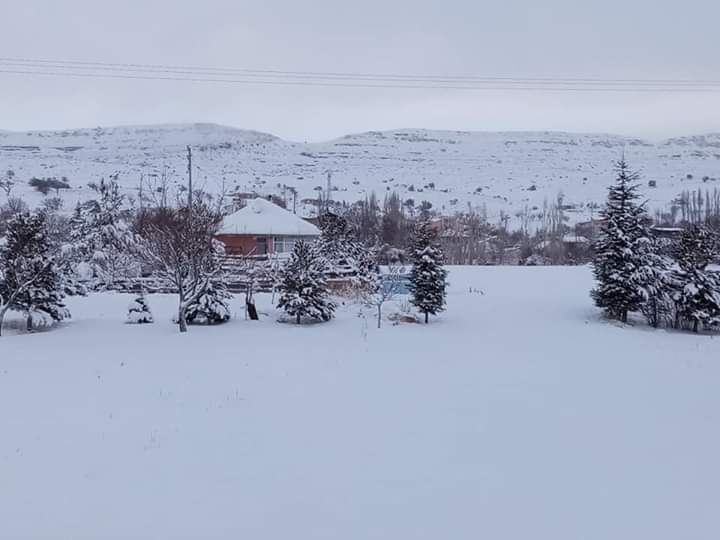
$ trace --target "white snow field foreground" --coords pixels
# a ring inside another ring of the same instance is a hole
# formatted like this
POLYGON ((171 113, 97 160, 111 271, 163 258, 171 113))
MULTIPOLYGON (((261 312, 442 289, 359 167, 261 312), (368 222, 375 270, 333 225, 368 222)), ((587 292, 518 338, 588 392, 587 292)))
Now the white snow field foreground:
POLYGON ((720 538, 720 338, 616 325, 603 321, 587 296, 592 279, 588 268, 452 267, 448 311, 429 325, 374 326, 374 320, 358 318, 358 307, 343 308, 331 323, 300 327, 277 323, 267 295, 259 296, 260 309, 269 315, 257 323, 238 317, 223 327, 194 327, 184 336, 169 322, 175 302, 171 297, 149 297, 157 323, 143 326, 125 325, 128 295, 104 294, 70 300, 74 320, 48 332, 0 337, 0 539, 424 539, 695 540, 720 538))

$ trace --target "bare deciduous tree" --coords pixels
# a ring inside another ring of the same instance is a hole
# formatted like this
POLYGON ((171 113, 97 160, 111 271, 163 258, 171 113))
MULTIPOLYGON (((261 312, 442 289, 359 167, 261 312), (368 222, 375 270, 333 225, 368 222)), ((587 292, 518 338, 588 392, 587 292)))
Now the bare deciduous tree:
POLYGON ((377 327, 381 329, 382 313, 382 308, 385 303, 394 299, 402 291, 402 280, 405 270, 403 266, 395 264, 391 264, 387 267, 387 271, 378 273, 376 282, 373 285, 367 292, 364 299, 366 305, 376 308, 377 327))
POLYGON ((180 332, 187 332, 186 314, 188 307, 198 300, 213 279, 217 277, 221 271, 218 256, 222 249, 214 238, 222 218, 219 212, 212 208, 199 197, 196 197, 191 212, 188 207, 172 208, 160 208, 146 216, 141 235, 143 239, 140 251, 141 258, 157 276, 175 289, 179 298, 177 318, 180 332))

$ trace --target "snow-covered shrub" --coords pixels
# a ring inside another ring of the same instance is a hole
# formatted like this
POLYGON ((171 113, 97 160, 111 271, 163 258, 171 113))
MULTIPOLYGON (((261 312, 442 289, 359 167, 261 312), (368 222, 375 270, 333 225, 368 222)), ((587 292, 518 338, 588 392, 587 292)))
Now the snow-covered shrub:
POLYGON ((529 266, 543 266, 550 265, 551 263, 550 259, 543 255, 538 253, 533 253, 527 257, 524 261, 524 265, 529 266))
POLYGON ((153 323, 154 319, 151 311, 146 299, 145 295, 141 294, 134 299, 129 305, 128 309, 127 322, 130 324, 146 324, 153 323))
POLYGON ((209 282, 204 291, 197 299, 188 306, 186 314, 187 324, 206 325, 220 324, 229 321, 231 317, 228 301, 233 297, 222 284, 213 285, 209 282))
POLYGON ((32 331, 51 327, 56 323, 71 318, 71 314, 67 308, 63 307, 58 309, 51 314, 45 311, 39 310, 31 310, 27 312, 26 327, 28 331, 32 331))

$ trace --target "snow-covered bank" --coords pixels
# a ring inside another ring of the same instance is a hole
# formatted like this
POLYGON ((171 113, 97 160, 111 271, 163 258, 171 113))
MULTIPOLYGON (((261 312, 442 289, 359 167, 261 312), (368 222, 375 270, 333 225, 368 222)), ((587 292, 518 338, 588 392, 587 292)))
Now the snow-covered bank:
POLYGON ((452 267, 448 311, 428 325, 374 326, 371 309, 362 319, 356 307, 345 307, 331 323, 301 327, 277 323, 266 294, 259 297, 260 310, 272 314, 256 323, 238 317, 223 327, 193 327, 183 336, 169 322, 174 306, 173 297, 149 297, 157 323, 150 325, 124 325, 129 296, 106 294, 71 300, 74 320, 51 332, 0 337, 0 538, 366 538, 678 539, 716 539, 720 533, 720 434, 720 338, 620 326, 601 321, 588 296, 592 276, 587 268, 452 267))

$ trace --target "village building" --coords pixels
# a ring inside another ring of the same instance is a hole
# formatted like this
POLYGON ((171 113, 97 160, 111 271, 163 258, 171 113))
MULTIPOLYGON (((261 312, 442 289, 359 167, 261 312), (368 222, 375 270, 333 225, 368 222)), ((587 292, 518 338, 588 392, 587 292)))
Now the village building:
POLYGON ((650 227, 650 232, 655 238, 662 239, 668 239, 674 241, 679 240, 683 233, 685 229, 683 227, 667 226, 656 226, 658 225, 650 227))
POLYGON ((263 198, 256 198, 248 201, 243 208, 225 217, 216 238, 225 245, 225 251, 227 255, 243 256, 268 256, 272 255, 287 256, 293 249, 296 242, 301 240, 312 241, 318 238, 321 234, 319 228, 285 209, 263 198))
POLYGON ((598 237, 602 229, 604 219, 600 218, 595 218, 588 221, 580 222, 576 224, 574 229, 577 236, 581 236, 586 238, 591 242, 598 237))

